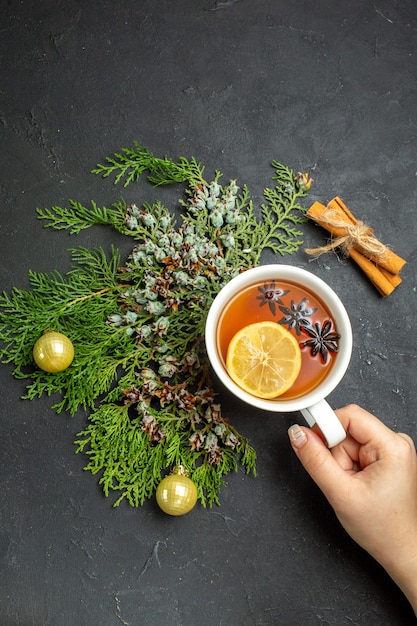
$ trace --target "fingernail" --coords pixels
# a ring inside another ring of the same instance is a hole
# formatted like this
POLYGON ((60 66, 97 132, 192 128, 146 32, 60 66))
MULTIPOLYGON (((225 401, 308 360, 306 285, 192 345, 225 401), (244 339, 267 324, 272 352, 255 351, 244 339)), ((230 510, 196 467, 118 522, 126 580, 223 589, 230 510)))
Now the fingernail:
POLYGON ((291 442, 294 447, 298 449, 302 447, 307 441, 306 433, 302 430, 298 424, 294 424, 289 428, 288 433, 291 442))

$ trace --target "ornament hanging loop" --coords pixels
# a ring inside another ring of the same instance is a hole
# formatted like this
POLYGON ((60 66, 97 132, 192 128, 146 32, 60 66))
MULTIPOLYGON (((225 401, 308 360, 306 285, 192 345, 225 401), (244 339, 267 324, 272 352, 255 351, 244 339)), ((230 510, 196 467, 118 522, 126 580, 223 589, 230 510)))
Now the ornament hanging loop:
POLYGON ((190 472, 189 471, 186 467, 181 464, 175 466, 170 473, 172 475, 179 475, 188 477, 190 472))

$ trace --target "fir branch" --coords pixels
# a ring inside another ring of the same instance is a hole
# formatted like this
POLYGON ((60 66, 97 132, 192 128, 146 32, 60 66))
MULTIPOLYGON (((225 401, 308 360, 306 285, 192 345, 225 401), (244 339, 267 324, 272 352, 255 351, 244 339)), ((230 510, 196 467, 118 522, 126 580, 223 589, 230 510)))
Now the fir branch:
MULTIPOLYGON (((157 445, 153 444, 143 430, 138 419, 130 417, 128 407, 117 404, 102 404, 90 417, 90 423, 84 431, 80 432, 76 441, 77 453, 84 452, 90 459, 84 469, 92 473, 101 475, 100 482, 107 497, 112 491, 118 491, 122 493, 114 503, 115 508, 125 499, 133 506, 142 505, 147 498, 151 497, 164 474, 172 467, 180 463, 185 465, 190 471, 190 477, 195 483, 203 506, 219 504, 218 493, 224 482, 222 477, 238 468, 236 456, 231 450, 226 450, 218 467, 211 466, 205 459, 199 463, 204 454, 194 454, 187 444, 188 438, 186 431, 178 427, 179 418, 165 411, 168 417, 163 423, 168 432, 165 440, 157 445)), ((242 446, 246 453, 245 465, 254 466, 256 456, 247 441, 243 439, 242 446)))
POLYGON ((112 247, 109 257, 101 247, 93 251, 83 247, 71 249, 73 267, 64 277, 55 271, 49 274, 29 272, 30 291, 16 289, 0 296, 0 361, 14 364, 14 377, 27 380, 26 399, 59 393, 61 399, 53 406, 57 413, 66 409, 72 415, 80 408, 90 411, 86 428, 78 436, 75 449, 89 457, 85 469, 98 476, 105 495, 117 492, 116 507, 124 500, 137 507, 152 495, 163 475, 175 464, 185 464, 197 486, 198 496, 203 505, 218 503, 224 476, 242 466, 245 471, 256 476, 256 453, 247 440, 228 422, 215 398, 203 339, 206 314, 220 288, 241 271, 259 263, 262 252, 267 248, 281 255, 294 252, 299 248, 304 209, 298 204, 312 183, 306 174, 297 174, 274 160, 276 187, 264 191, 265 202, 257 216, 246 185, 240 191, 234 179, 222 187, 218 170, 210 183, 203 180, 203 168, 194 158, 160 159, 136 142, 134 150, 124 149, 93 171, 106 177, 114 174, 116 184, 123 179, 125 187, 146 171, 152 185, 188 182, 185 198, 180 201, 182 212, 178 226, 173 214, 159 202, 127 205, 122 201, 107 208, 92 202, 90 209, 72 199, 67 208, 36 209, 45 226, 75 234, 95 224, 105 224, 134 239, 136 244, 122 268, 119 251, 112 247), (70 337, 76 347, 74 361, 68 369, 51 376, 34 367, 32 347, 45 328, 52 327, 70 337))
POLYGON ((101 175, 105 178, 111 175, 115 175, 114 184, 119 184, 124 178, 124 188, 132 182, 136 182, 144 172, 149 171, 148 181, 156 186, 189 181, 193 185, 204 182, 203 177, 204 168, 193 158, 189 160, 182 156, 176 164, 171 158, 156 158, 147 148, 134 141, 134 148, 123 148, 121 152, 115 153, 113 157, 107 157, 105 164, 98 164, 92 173, 101 175))
MULTIPOLYGON (((261 205, 262 222, 257 230, 257 239, 256 243, 259 250, 263 251, 269 249, 281 255, 295 253, 303 243, 301 238, 303 233, 297 226, 307 221, 304 216, 305 210, 299 203, 299 199, 306 195, 306 187, 300 184, 300 173, 296 177, 292 170, 276 161, 272 161, 272 165, 275 169, 275 174, 273 178, 277 183, 273 189, 269 188, 264 189, 264 196, 267 202, 261 205)), ((312 181, 308 181, 310 185, 312 181)))
POLYGON ((15 369, 13 373, 16 378, 30 379, 24 398, 32 399, 43 395, 62 394, 62 401, 54 406, 58 412, 67 409, 73 414, 80 407, 93 407, 96 396, 108 390, 108 386, 114 379, 116 366, 107 374, 102 361, 113 348, 116 352, 127 347, 128 337, 102 322, 116 309, 120 288, 115 277, 119 260, 119 252, 113 249, 111 258, 108 262, 102 249, 92 251, 82 248, 73 251, 73 257, 79 261, 78 271, 73 270, 64 278, 57 271, 50 274, 29 272, 31 290, 25 291, 14 288, 10 296, 4 293, 0 300, 0 339, 4 345, 0 351, 0 361, 14 363, 15 369), (76 354, 73 364, 64 372, 51 376, 34 367, 32 347, 46 328, 53 328, 68 335, 77 346, 76 354))
POLYGON ((116 229, 119 223, 123 223, 124 213, 122 204, 115 204, 112 208, 100 207, 92 200, 90 209, 78 202, 73 200, 69 200, 69 208, 54 206, 52 208, 36 209, 39 219, 46 221, 45 228, 51 227, 57 230, 69 230, 70 234, 76 235, 82 230, 98 224, 113 225, 116 229))
POLYGON ((140 210, 133 204, 133 210, 137 210, 137 217, 145 215, 152 216, 152 228, 144 226, 133 216, 128 212, 132 213, 132 207, 127 207, 126 203, 122 200, 113 204, 110 208, 99 207, 93 200, 89 209, 79 202, 70 199, 68 207, 55 206, 51 208, 36 209, 39 219, 46 221, 44 227, 59 230, 68 230, 71 235, 78 234, 83 230, 95 225, 109 225, 122 234, 130 236, 134 239, 142 239, 145 235, 153 240, 157 239, 159 231, 158 227, 161 220, 166 221, 173 225, 175 224, 175 218, 161 202, 157 201, 152 204, 145 202, 140 210))

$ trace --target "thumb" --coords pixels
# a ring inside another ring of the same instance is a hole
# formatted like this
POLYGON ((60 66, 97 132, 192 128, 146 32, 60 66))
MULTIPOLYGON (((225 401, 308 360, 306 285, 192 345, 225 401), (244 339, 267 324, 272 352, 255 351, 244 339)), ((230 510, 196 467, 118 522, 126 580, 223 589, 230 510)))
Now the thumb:
POLYGON ((288 431, 291 444, 296 454, 307 472, 323 492, 330 502, 335 499, 340 491, 342 485, 346 479, 345 473, 332 455, 321 438, 313 431, 313 430, 294 424, 288 431))

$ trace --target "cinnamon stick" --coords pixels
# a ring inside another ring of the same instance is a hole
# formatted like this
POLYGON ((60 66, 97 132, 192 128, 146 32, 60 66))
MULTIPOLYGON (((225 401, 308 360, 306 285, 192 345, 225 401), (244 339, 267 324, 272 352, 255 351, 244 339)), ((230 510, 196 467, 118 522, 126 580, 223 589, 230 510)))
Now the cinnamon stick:
POLYGON ((339 197, 336 197, 326 206, 316 201, 307 212, 308 217, 331 233, 332 239, 330 243, 319 248, 305 250, 310 254, 318 255, 339 247, 345 255, 351 257, 364 272, 383 296, 389 295, 402 281, 399 274, 406 261, 392 251, 375 237, 373 229, 356 219, 348 208, 339 197))
POLYGON ((393 274, 379 267, 372 261, 355 249, 351 249, 350 256, 364 272, 383 297, 390 295, 393 291, 402 281, 398 274, 393 274))

